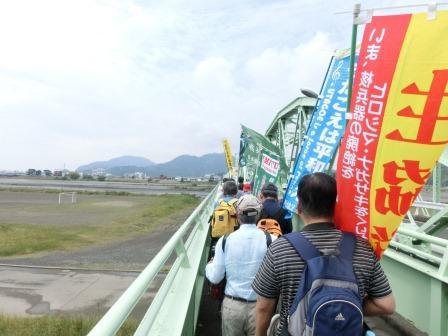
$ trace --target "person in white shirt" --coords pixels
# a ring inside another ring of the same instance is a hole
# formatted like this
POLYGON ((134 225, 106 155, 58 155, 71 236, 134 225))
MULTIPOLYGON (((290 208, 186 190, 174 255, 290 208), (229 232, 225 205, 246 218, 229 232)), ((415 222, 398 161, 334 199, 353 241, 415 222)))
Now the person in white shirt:
POLYGON ((206 267, 206 276, 211 283, 218 284, 226 277, 225 295, 222 306, 222 336, 255 335, 255 310, 256 294, 251 286, 270 243, 275 237, 259 229, 256 225, 262 206, 259 200, 254 195, 243 195, 236 204, 237 216, 240 226, 239 230, 220 238, 217 243, 214 257, 206 267))

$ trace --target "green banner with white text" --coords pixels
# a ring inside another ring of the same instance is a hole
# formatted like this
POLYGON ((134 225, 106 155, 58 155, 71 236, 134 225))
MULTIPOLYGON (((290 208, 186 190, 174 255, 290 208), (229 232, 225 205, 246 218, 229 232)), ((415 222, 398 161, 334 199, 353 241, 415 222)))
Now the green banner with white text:
POLYGON ((278 160, 279 167, 278 168, 277 184, 280 185, 287 182, 287 177, 288 167, 284 158, 284 153, 277 146, 272 143, 263 135, 245 126, 241 125, 242 129, 240 140, 239 167, 245 167, 246 175, 246 180, 253 182, 255 187, 256 181, 254 180, 260 161, 260 156, 262 152, 278 160))

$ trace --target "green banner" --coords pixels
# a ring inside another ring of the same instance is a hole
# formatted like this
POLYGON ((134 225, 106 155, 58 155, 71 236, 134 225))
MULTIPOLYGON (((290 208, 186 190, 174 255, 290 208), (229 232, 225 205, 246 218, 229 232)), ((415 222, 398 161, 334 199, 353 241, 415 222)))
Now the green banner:
POLYGON ((263 186, 267 183, 271 182, 277 184, 278 179, 280 171, 280 157, 270 151, 262 149, 259 155, 258 163, 254 179, 253 195, 258 196, 263 186))
POLYGON ((279 184, 287 182, 287 178, 288 168, 285 161, 283 152, 277 146, 272 143, 263 135, 245 126, 241 125, 242 129, 240 140, 239 167, 245 167, 246 175, 246 179, 255 183, 254 179, 258 166, 260 155, 262 151, 274 157, 278 158, 279 164, 279 169, 277 181, 279 184))

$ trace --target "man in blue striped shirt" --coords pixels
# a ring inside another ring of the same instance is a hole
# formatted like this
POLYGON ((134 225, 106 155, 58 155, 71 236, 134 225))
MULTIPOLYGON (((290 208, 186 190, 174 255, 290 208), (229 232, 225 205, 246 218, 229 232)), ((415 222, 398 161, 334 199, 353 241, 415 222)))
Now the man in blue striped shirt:
POLYGON ((262 207, 260 202, 254 195, 243 195, 236 204, 238 220, 240 224, 239 230, 220 238, 217 243, 214 257, 206 267, 206 276, 210 282, 216 284, 220 282, 226 277, 225 296, 222 307, 222 336, 255 335, 255 310, 256 294, 251 285, 266 252, 268 246, 273 237, 257 228, 256 224, 262 207))

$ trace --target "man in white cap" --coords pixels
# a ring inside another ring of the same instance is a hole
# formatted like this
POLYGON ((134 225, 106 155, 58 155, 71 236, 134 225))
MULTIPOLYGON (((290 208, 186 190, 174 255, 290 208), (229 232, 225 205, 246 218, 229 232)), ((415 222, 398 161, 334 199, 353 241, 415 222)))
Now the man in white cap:
POLYGON ((254 195, 243 195, 236 204, 237 217, 241 227, 236 231, 219 239, 216 246, 214 257, 206 267, 206 276, 211 283, 218 284, 226 277, 225 295, 222 306, 222 336, 245 335, 255 335, 255 312, 256 294, 251 285, 267 250, 272 240, 272 236, 257 228, 256 224, 262 208, 260 201, 254 195))

